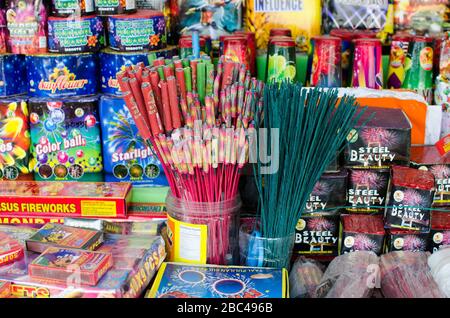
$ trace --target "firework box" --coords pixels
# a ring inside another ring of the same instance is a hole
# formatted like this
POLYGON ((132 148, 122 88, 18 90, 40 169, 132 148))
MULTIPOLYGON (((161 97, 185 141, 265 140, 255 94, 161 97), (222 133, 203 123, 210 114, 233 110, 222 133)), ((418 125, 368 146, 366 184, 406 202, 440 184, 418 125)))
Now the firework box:
POLYGON ((76 53, 72 54, 51 54, 29 55, 25 57, 25 63, 27 71, 28 91, 29 96, 36 97, 54 97, 75 96, 96 94, 98 91, 98 59, 96 54, 90 53, 76 53))
POLYGON ((30 140, 27 103, 25 99, 18 98, 12 99, 4 99, 0 101, 0 180, 32 179, 29 168, 30 148, 30 140))
POLYGON ((304 214, 299 220, 296 226, 294 253, 311 257, 334 257, 338 255, 340 217, 339 211, 333 212, 304 214))
POLYGON ((0 97, 22 94, 27 92, 26 71, 24 66, 24 62, 25 58, 23 55, 13 54, 0 54, 0 97))
POLYGON ((51 5, 52 10, 52 16, 62 17, 69 16, 75 16, 79 15, 83 16, 95 13, 94 12, 94 0, 51 0, 52 6, 51 5))
POLYGON ((20 225, 35 228, 39 228, 43 225, 49 223, 64 223, 64 217, 25 217, 18 215, 17 216, 13 214, 9 214, 6 216, 0 215, 0 224, 9 225, 20 225))
POLYGON ((22 226, 10 225, 0 225, 0 232, 12 238, 18 242, 23 246, 25 246, 25 241, 35 233, 36 233, 36 229, 34 229, 22 226))
POLYGON ((35 259, 29 266, 29 274, 32 279, 46 279, 61 283, 66 283, 68 279, 75 281, 81 285, 95 286, 103 275, 107 272, 112 265, 112 256, 109 254, 73 249, 68 249, 56 247, 48 247, 44 252, 35 259))
POLYGON ((161 164, 151 148, 148 146, 139 133, 131 114, 121 97, 106 96, 102 96, 100 100, 100 112, 102 132, 105 178, 106 181, 122 182, 123 181, 130 182, 134 185, 143 186, 169 186, 161 164))
POLYGON ((119 234, 125 234, 125 226, 118 222, 111 222, 106 220, 100 219, 94 219, 72 218, 64 218, 64 225, 71 227, 75 227, 99 231, 106 233, 119 234))
POLYGON ((410 166, 417 169, 431 172, 435 178, 435 186, 436 190, 433 202, 433 206, 450 206, 450 155, 441 156, 439 152, 435 146, 418 146, 411 148, 411 161, 410 166))
POLYGON ((181 0, 176 0, 178 7, 177 7, 179 14, 179 28, 180 33, 189 33, 192 31, 199 31, 200 34, 210 35, 213 40, 217 40, 219 36, 237 31, 242 28, 242 14, 241 1, 237 0, 223 1, 203 1, 189 0, 185 1, 181 0))
POLYGON ((388 203, 385 212, 385 227, 393 229, 400 229, 413 230, 423 232, 429 232, 430 228, 430 209, 432 205, 435 189, 434 185, 435 183, 433 174, 428 171, 419 170, 406 167, 394 166, 392 172, 388 203))
POLYGON ((148 9, 152 10, 163 11, 165 6, 166 0, 136 0, 136 5, 137 9, 148 9))
POLYGON ((36 233, 26 240, 26 246, 27 250, 32 252, 41 253, 50 246, 65 248, 71 248, 91 250, 92 251, 97 249, 103 242, 103 234, 99 231, 92 230, 72 227, 60 224, 46 224, 39 229, 36 233))
POLYGON ((108 28, 108 39, 109 47, 114 50, 121 51, 159 50, 166 46, 166 25, 163 13, 158 11, 146 10, 141 10, 136 13, 127 15, 118 15, 108 16, 107 20, 108 28))
POLYGON ((20 243, 15 240, 6 234, 0 232, 0 266, 4 266, 8 264, 12 263, 20 259, 24 256, 24 250, 20 243))
POLYGON ((136 12, 136 4, 135 0, 94 0, 96 13, 101 16, 118 15, 118 14, 131 13, 136 12))
POLYGON ((341 233, 340 250, 341 254, 357 251, 371 251, 379 255, 382 253, 384 244, 385 232, 383 225, 383 219, 381 215, 341 215, 341 233))
POLYGON ((0 182, 0 217, 7 217, 10 215, 27 217, 31 216, 40 217, 76 217, 95 218, 99 217, 114 218, 125 218, 130 195, 131 184, 127 183, 66 182, 10 181, 10 182, 0 182))
POLYGON ((432 211, 432 217, 431 228, 429 238, 429 246, 428 244, 429 251, 433 253, 439 250, 439 249, 448 247, 450 244, 450 208, 446 211, 432 211))
POLYGON ((347 212, 350 213, 375 214, 383 214, 386 203, 388 187, 390 176, 390 169, 357 169, 349 168, 349 174, 347 192, 347 212))
POLYGON ((271 28, 289 28, 295 41, 300 50, 304 52, 309 52, 311 48, 310 45, 310 40, 313 36, 320 35, 321 31, 321 0, 299 0, 289 1, 269 0, 265 1, 251 0, 245 0, 244 24, 246 29, 256 33, 258 49, 266 49, 268 42, 271 28))
POLYGON ((414 231, 402 230, 395 230, 397 229, 388 231, 386 238, 386 246, 385 251, 386 253, 394 251, 414 251, 412 252, 421 251, 427 251, 428 237, 428 233, 422 233, 414 231))
POLYGON ((31 143, 31 151, 33 155, 32 165, 36 180, 81 181, 103 181, 103 162, 101 144, 100 122, 98 108, 98 97, 83 97, 59 99, 41 99, 33 98, 29 100, 31 143))
POLYGON ((146 296, 148 298, 284 298, 288 297, 288 275, 286 269, 261 268, 230 266, 206 265, 192 265, 177 263, 163 263, 158 273, 154 283, 151 289, 146 296))
POLYGON ((10 296, 10 283, 6 281, 0 281, 0 299, 2 298, 6 298, 10 296))
POLYGON ((349 167, 353 167, 385 169, 396 164, 401 165, 405 165, 409 164, 410 157, 411 133, 412 128, 411 123, 405 113, 399 109, 393 109, 373 107, 368 107, 356 125, 347 138, 348 142, 344 151, 345 159, 345 165, 349 167))
POLYGON ((101 17, 93 16, 75 17, 49 17, 48 22, 48 46, 50 52, 63 53, 96 52, 105 45, 105 33, 101 17))
POLYGON ((343 206, 346 204, 346 193, 348 173, 346 169, 342 169, 339 173, 324 173, 314 187, 306 204, 305 213, 311 213, 318 210, 324 210, 328 208, 333 208, 343 206))

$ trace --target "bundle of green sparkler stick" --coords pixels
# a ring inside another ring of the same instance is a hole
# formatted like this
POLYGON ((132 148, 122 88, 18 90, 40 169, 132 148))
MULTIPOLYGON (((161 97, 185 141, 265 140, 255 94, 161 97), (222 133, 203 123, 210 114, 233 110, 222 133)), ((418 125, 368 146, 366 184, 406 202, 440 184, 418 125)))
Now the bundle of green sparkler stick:
MULTIPOLYGON (((271 153, 271 161, 265 166, 259 158, 254 167, 256 182, 260 198, 260 209, 259 229, 255 229, 248 246, 249 254, 253 253, 253 259, 247 257, 247 265, 253 265, 277 267, 287 267, 294 240, 295 228, 311 192, 314 186, 335 155, 343 146, 348 136, 365 109, 358 106, 354 97, 346 96, 338 99, 338 91, 334 89, 325 90, 316 88, 312 89, 302 88, 300 84, 285 83, 279 84, 270 84, 265 87, 263 112, 264 118, 256 118, 256 127, 267 128, 266 144, 258 142, 258 152, 269 153, 273 143, 278 143, 278 153, 271 153), (265 255, 259 255, 259 260, 255 263, 255 251, 259 248, 265 255), (263 174, 262 168, 270 166, 269 173, 263 174), (289 243, 280 244, 277 240, 286 239, 289 243), (255 246, 258 239, 263 246, 255 246), (272 139, 278 135, 280 140, 272 139)), ((259 139, 263 137, 260 132, 259 139)))

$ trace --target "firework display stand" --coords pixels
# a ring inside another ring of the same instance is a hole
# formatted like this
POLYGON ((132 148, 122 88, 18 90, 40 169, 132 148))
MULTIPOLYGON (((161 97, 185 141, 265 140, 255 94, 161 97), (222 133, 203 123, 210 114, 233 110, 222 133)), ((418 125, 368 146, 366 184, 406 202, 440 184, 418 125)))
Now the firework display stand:
POLYGON ((6 0, 0 2, 0 298, 450 298, 450 1, 362 1, 150 0, 128 1, 79 0, 6 0))

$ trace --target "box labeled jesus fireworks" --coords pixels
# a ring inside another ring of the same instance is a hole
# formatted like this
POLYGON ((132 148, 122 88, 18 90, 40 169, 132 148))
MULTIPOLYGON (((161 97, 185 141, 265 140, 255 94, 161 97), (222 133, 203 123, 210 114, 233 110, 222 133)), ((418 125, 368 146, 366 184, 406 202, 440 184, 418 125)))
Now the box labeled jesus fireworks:
POLYGON ((131 184, 125 183, 66 182, 22 181, 24 182, 13 181, 8 182, 0 182, 0 217, 12 215, 16 216, 20 215, 24 217, 32 216, 43 217, 79 217, 96 218, 100 217, 107 218, 125 218, 130 197, 131 184))
POLYGON ((399 251, 411 251, 415 252, 420 251, 427 251, 428 239, 428 233, 422 233, 414 231, 400 230, 395 229, 391 230, 387 233, 386 248, 386 252, 399 251))
POLYGON ((384 244, 385 232, 383 224, 383 219, 381 215, 341 215, 341 233, 340 250, 341 254, 357 251, 371 251, 379 255, 382 253, 384 244))
POLYGON ((56 247, 49 247, 29 265, 29 274, 32 279, 45 279, 64 284, 69 280, 73 280, 81 285, 95 286, 103 275, 112 267, 113 262, 111 254, 86 251, 75 249, 68 249, 56 247))
POLYGON ((433 253, 437 251, 442 248, 450 246, 450 209, 447 211, 433 211, 432 216, 432 220, 430 233, 429 238, 429 251, 433 253))
POLYGON ((230 266, 204 265, 194 265, 178 263, 163 263, 158 273, 154 283, 151 289, 146 296, 148 298, 286 298, 288 294, 288 277, 286 269, 261 268, 230 266))
POLYGON ((57 99, 41 99, 33 98, 29 100, 31 140, 31 150, 34 158, 32 164, 36 180, 79 181, 103 181, 103 162, 100 138, 100 124, 98 108, 98 97, 88 97, 57 99))
POLYGON ((333 257, 339 254, 338 246, 339 244, 339 226, 340 222, 339 210, 333 212, 305 214, 299 220, 296 226, 294 253, 311 257, 333 257))
POLYGON ((336 173, 324 173, 314 187, 306 204, 305 213, 310 213, 321 210, 343 206, 346 204, 346 194, 348 171, 344 169, 336 173))
POLYGON ((404 112, 399 109, 393 109, 373 107, 369 107, 364 113, 356 125, 347 138, 348 142, 344 152, 346 166, 353 167, 380 169, 386 169, 393 165, 408 165, 410 158, 411 132, 412 127, 411 123, 404 112))
POLYGON ((435 186, 436 190, 433 202, 433 206, 450 206, 450 155, 441 156, 439 152, 435 146, 419 146, 411 148, 411 167, 417 169, 431 172, 435 178, 435 186))
POLYGON ((390 169, 349 169, 349 174, 347 192, 347 209, 348 213, 377 214, 382 214, 384 210, 386 202, 389 179, 390 179, 390 169))
POLYGON ((389 200, 385 212, 385 227, 390 228, 413 230, 423 232, 429 232, 430 228, 430 209, 432 205, 435 189, 434 185, 435 181, 432 173, 428 171, 424 171, 400 166, 393 166, 392 171, 389 200))
POLYGON ((28 251, 32 251, 37 253, 41 253, 50 246, 54 246, 64 248, 71 248, 91 250, 96 250, 103 242, 103 232, 91 230, 72 227, 60 224, 46 224, 27 240, 26 241, 26 247, 28 251))

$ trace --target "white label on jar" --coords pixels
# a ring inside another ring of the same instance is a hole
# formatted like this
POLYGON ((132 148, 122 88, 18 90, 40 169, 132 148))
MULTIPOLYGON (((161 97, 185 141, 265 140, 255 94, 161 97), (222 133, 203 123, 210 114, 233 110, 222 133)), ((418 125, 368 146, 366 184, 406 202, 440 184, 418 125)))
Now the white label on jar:
POLYGON ((132 10, 136 8, 136 4, 135 0, 126 0, 126 10, 132 10))

